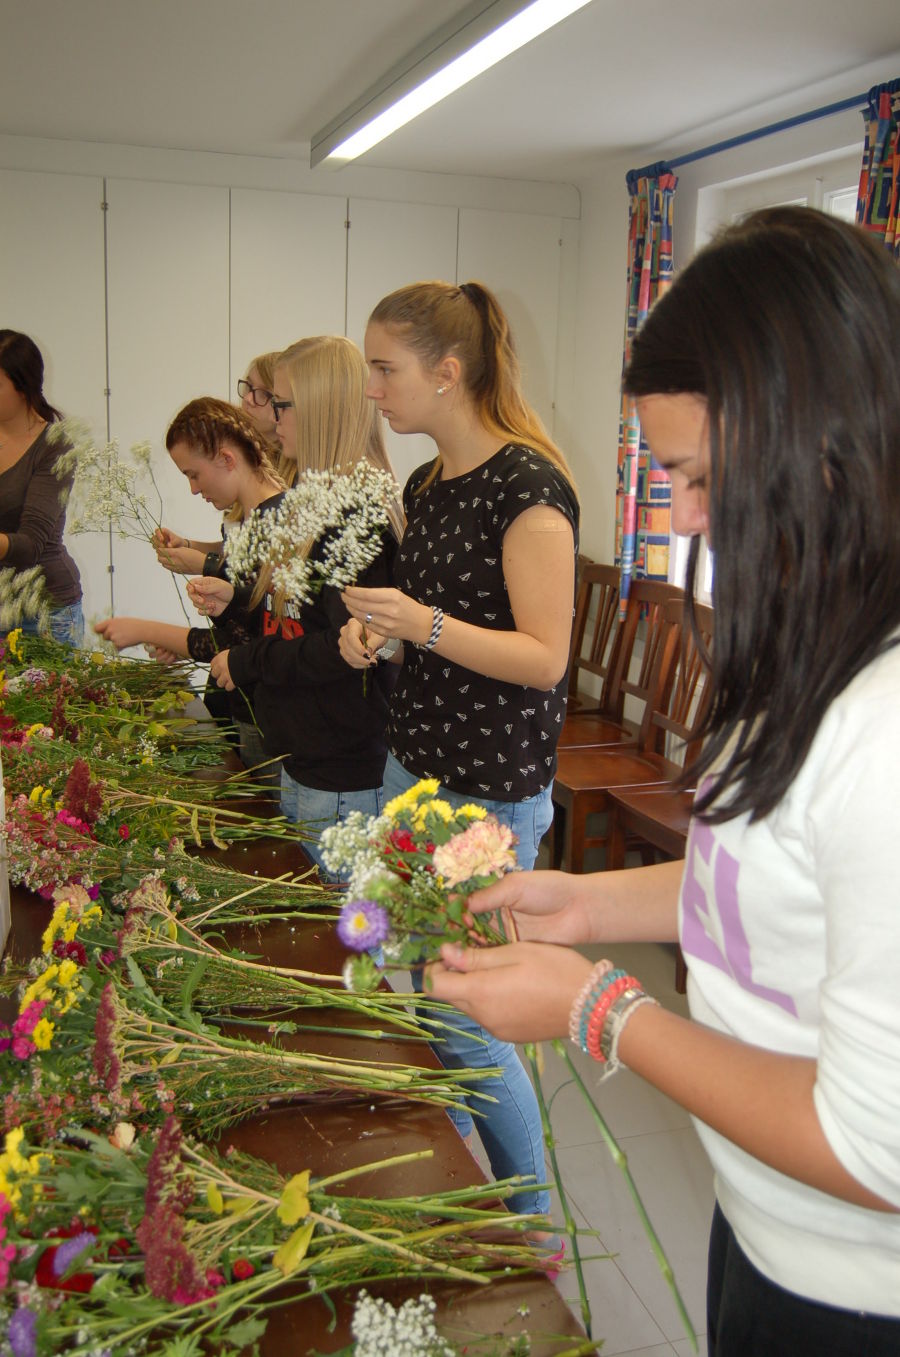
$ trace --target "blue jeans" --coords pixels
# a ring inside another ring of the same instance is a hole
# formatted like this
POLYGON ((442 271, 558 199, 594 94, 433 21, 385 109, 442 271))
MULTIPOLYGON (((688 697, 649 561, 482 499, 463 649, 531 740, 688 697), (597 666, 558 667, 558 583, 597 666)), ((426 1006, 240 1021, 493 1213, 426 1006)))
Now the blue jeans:
MULTIPOLYGON (((357 810, 371 816, 380 815, 383 804, 382 788, 335 792, 308 787, 296 781, 281 767, 280 809, 285 818, 295 823, 303 822, 320 830, 346 819, 350 811, 357 810)), ((333 881, 337 879, 324 868, 319 849, 318 840, 304 842, 304 850, 316 865, 323 880, 333 881)))
MULTIPOLYGON (((84 636, 84 624, 81 600, 74 603, 51 610, 49 621, 50 636, 56 641, 77 648, 82 647, 84 636)), ((38 635, 37 622, 36 618, 29 618, 21 623, 22 634, 34 636, 38 635)))
MULTIPOLYGON (((452 1025, 432 1047, 445 1068, 502 1067, 502 1078, 487 1078, 470 1086, 499 1100, 493 1104, 476 1098, 473 1105, 482 1113, 475 1122, 496 1179, 519 1174, 542 1184, 546 1179, 543 1139, 539 1108, 534 1089, 513 1044, 498 1040, 461 1011, 441 1016, 443 1021, 452 1025), (483 1045, 470 1039, 470 1033, 487 1042, 483 1045)), ((532 869, 541 840, 552 822, 551 784, 534 797, 518 802, 504 802, 463 795, 442 787, 438 795, 455 807, 477 801, 518 835, 516 854, 520 869, 532 869)), ((419 780, 388 753, 384 781, 385 803, 406 790, 419 780)), ((512 1211, 546 1214, 550 1209, 549 1192, 526 1188, 507 1200, 512 1211)), ((472 1116, 451 1110, 449 1114, 461 1136, 467 1136, 474 1129, 472 1116)), ((421 993, 422 972, 413 972, 413 986, 421 993)))

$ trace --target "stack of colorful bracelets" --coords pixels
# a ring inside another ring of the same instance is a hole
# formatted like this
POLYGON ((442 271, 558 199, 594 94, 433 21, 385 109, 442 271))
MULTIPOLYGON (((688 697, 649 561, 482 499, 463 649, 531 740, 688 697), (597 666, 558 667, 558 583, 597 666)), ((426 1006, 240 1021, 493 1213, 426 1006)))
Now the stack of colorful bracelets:
POLYGON ((618 1047, 621 1034, 628 1020, 639 1007, 645 1004, 657 1004, 656 1000, 645 993, 638 980, 621 969, 615 968, 609 960, 602 960, 594 966, 573 1004, 569 1020, 569 1034, 572 1042, 604 1066, 604 1077, 613 1073, 619 1066, 618 1047))

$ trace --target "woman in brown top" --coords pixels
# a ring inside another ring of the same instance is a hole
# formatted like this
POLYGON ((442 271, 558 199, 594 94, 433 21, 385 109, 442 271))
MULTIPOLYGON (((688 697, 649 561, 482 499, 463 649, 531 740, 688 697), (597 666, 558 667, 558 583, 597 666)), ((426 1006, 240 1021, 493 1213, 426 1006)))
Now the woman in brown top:
MULTIPOLYGON (((50 631, 55 640, 77 646, 83 640, 82 592, 78 568, 64 547, 65 503, 74 472, 58 477, 54 467, 66 444, 48 439, 48 426, 62 417, 47 401, 42 391, 44 370, 42 355, 32 339, 14 330, 0 329, 0 567, 23 571, 39 565, 51 600, 50 631)), ((37 629, 36 618, 23 621, 23 631, 34 633, 37 629)))

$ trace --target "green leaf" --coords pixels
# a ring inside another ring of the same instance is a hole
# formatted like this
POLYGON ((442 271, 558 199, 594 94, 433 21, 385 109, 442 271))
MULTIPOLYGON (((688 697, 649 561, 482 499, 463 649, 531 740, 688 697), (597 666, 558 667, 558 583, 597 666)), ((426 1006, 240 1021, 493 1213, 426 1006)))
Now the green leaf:
POLYGON ((251 1344, 263 1335, 267 1326, 267 1320, 261 1319, 248 1318, 241 1322, 230 1326, 227 1332, 227 1342, 238 1352, 242 1352, 251 1344))

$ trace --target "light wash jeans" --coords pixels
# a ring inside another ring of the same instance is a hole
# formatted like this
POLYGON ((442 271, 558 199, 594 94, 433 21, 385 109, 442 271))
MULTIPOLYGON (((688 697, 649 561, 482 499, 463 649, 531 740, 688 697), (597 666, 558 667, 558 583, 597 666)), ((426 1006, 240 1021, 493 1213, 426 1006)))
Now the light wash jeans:
MULTIPOLYGON (((84 634, 84 622, 81 600, 74 603, 51 610, 49 621, 50 633, 54 641, 77 648, 83 646, 84 634)), ((21 629, 24 635, 36 636, 38 632, 36 619, 30 618, 21 623, 21 629)))
MULTIPOLYGON (((444 1068, 502 1067, 502 1078, 487 1078, 470 1086, 499 1100, 493 1104, 476 1098, 473 1105, 483 1114, 474 1120, 496 1179, 519 1174, 540 1184, 546 1181, 542 1128, 536 1094, 513 1044, 499 1040, 462 1012, 440 1016, 452 1025, 432 1047, 444 1068), (467 1033, 484 1039, 485 1045, 472 1040, 467 1033)), ((529 870, 533 867, 541 840, 552 822, 551 784, 535 796, 518 802, 504 802, 458 794, 444 787, 437 794, 455 808, 477 800, 502 823, 509 825, 518 837, 516 853, 520 869, 529 870)), ((388 753, 384 779, 385 803, 408 789, 419 780, 388 753)), ((551 1207, 547 1190, 524 1189, 507 1200, 511 1211, 547 1214, 551 1207)), ((473 1118, 450 1109, 449 1114, 461 1136, 467 1136, 473 1130, 473 1118)), ((421 993, 422 971, 414 971, 413 986, 421 993)))
MULTIPOLYGON (((379 816, 383 805, 382 788, 335 792, 309 787, 295 781, 282 766, 280 804, 282 814, 290 821, 296 823, 303 822, 320 830, 346 819, 350 811, 358 810, 369 816, 379 816)), ((304 842, 303 847, 316 865, 323 880, 332 881, 337 879, 324 868, 317 840, 304 842)))

